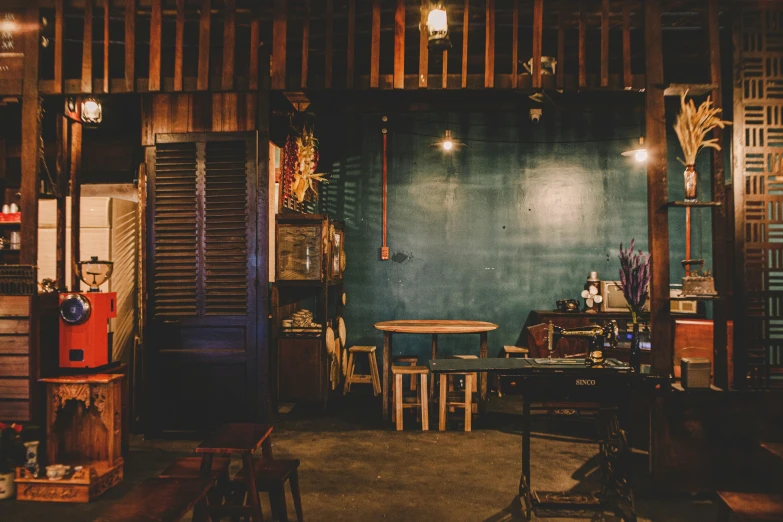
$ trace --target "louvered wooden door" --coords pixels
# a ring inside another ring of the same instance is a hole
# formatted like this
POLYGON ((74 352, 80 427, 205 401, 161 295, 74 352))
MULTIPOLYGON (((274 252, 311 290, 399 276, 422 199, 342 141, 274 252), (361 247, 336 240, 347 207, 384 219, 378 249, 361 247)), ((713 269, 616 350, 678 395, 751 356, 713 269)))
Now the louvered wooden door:
POLYGON ((203 433, 225 422, 257 420, 259 395, 256 298, 257 192, 257 140, 255 132, 198 135, 157 135, 153 159, 148 157, 148 304, 147 423, 147 434, 203 433))

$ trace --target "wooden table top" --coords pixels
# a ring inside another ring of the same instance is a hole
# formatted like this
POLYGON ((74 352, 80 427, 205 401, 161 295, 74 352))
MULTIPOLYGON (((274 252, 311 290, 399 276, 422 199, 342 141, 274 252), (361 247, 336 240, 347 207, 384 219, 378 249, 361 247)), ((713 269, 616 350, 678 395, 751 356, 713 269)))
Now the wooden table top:
POLYGON ((39 379, 39 382, 59 384, 107 384, 111 382, 123 379, 125 375, 119 374, 95 374, 91 375, 74 375, 39 379))
POLYGON ((273 425, 249 423, 229 423, 222 426, 214 433, 202 442, 196 449, 197 453, 233 454, 242 453, 252 453, 256 451, 269 436, 273 430, 273 425))
POLYGON ((761 443, 761 446, 773 454, 783 459, 783 443, 777 443, 767 442, 765 443, 761 443))
POLYGON ((375 323, 374 327, 379 330, 387 332, 422 334, 455 334, 478 333, 491 331, 497 329, 498 325, 488 322, 464 320, 395 320, 375 323))
POLYGON ((179 520, 201 500, 215 483, 216 478, 190 478, 186 479, 176 478, 164 478, 154 477, 147 480, 132 490, 117 502, 112 503, 110 507, 98 518, 96 522, 158 522, 162 520, 179 520))

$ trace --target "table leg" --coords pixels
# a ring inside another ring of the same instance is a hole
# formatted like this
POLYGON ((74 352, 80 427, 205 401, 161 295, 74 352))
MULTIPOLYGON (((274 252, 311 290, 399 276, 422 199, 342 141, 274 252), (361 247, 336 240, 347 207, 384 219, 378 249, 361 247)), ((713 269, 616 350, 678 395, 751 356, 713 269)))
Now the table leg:
POLYGON ((242 455, 245 472, 245 479, 247 490, 247 497, 250 508, 250 516, 252 522, 263 522, 263 517, 256 482, 255 469, 253 455, 250 453, 246 453, 242 455))
POLYGON ((526 396, 523 399, 523 423, 522 446, 522 478, 524 482, 525 490, 524 494, 529 505, 530 499, 531 479, 530 475, 531 471, 530 460, 530 431, 531 427, 530 410, 530 403, 526 396))
MULTIPOLYGON (((438 339, 438 334, 432 334, 432 342, 431 357, 434 361, 437 357, 438 339)), ((433 378, 430 383, 429 394, 429 401, 432 402, 434 398, 435 383, 433 378)))
POLYGON ((265 460, 272 460, 273 458, 272 452, 271 437, 267 437, 262 443, 261 450, 262 448, 262 455, 265 460))
POLYGON ((443 373, 439 374, 440 382, 439 410, 439 431, 445 431, 446 427, 446 416, 447 374, 443 373))
MULTIPOLYGON (((486 410, 487 386, 487 372, 481 372, 480 377, 480 388, 479 413, 483 415, 486 410)), ((488 358, 487 332, 480 332, 480 358, 488 358)))
POLYGON ((205 453, 202 457, 202 460, 200 469, 200 473, 203 478, 209 478, 212 466, 213 460, 213 454, 209 453, 205 453))
POLYGON ((384 332, 383 361, 382 401, 383 401, 382 410, 383 420, 390 420, 389 412, 390 388, 390 371, 391 361, 392 339, 391 332, 384 332))

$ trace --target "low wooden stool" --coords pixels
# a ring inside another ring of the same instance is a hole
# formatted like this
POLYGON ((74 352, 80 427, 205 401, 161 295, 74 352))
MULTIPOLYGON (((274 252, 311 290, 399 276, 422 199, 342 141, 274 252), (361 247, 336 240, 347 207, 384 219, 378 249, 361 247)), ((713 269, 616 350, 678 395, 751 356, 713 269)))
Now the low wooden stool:
POLYGON ((441 374, 440 379, 439 418, 439 431, 445 431, 446 423, 447 408, 458 407, 464 408, 465 414, 464 424, 466 433, 471 431, 471 419, 473 407, 472 404, 472 391, 474 388, 474 373, 450 373, 448 374, 441 374), (465 380, 464 400, 459 400, 455 394, 453 394, 451 400, 448 396, 447 389, 448 375, 465 375, 465 380))
MULTIPOLYGON (((256 485, 259 492, 268 492, 270 499, 270 503, 274 512, 273 519, 282 522, 288 522, 287 508, 284 487, 287 480, 290 487, 298 522, 303 522, 303 514, 298 476, 298 468, 301 462, 297 459, 254 459, 256 485)), ((242 468, 233 481, 233 486, 234 495, 244 496, 245 488, 245 468, 242 468)))
POLYGON ((429 368, 422 366, 392 366, 391 370, 394 377, 394 385, 393 406, 395 413, 395 419, 396 429, 399 431, 403 430, 403 408, 421 408, 421 415, 422 431, 428 431, 429 427, 428 422, 428 414, 427 379, 429 372, 429 368), (413 402, 404 402, 402 392, 403 386, 402 379, 403 375, 410 375, 411 379, 415 379, 416 374, 420 376, 421 383, 413 402))
MULTIPOLYGON (((418 366, 418 357, 414 356, 409 356, 401 355, 399 356, 392 357, 392 365, 401 364, 406 364, 410 366, 418 366)), ((415 377, 411 377, 410 382, 410 391, 416 391, 417 387, 417 381, 415 377)))
POLYGON ((381 388, 377 361, 375 356, 376 346, 353 346, 348 349, 349 356, 348 365, 348 372, 345 381, 343 393, 345 395, 350 391, 350 387, 352 383, 372 384, 373 388, 373 394, 376 396, 381 393, 381 388), (368 357, 371 374, 355 374, 355 353, 366 353, 368 357))

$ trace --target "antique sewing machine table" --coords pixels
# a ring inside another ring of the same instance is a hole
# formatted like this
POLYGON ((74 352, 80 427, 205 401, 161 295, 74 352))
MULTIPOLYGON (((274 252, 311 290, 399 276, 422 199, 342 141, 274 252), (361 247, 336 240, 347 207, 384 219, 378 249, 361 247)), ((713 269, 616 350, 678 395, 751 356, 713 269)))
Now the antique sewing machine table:
POLYGON ((626 420, 631 387, 653 390, 667 379, 649 375, 638 375, 632 372, 629 366, 615 359, 607 359, 602 366, 585 366, 585 360, 580 358, 557 359, 488 358, 484 359, 439 359, 428 362, 432 373, 472 372, 496 372, 501 376, 516 376, 518 383, 518 391, 523 397, 522 471, 519 489, 519 497, 525 517, 530 518, 533 507, 613 507, 628 520, 636 520, 631 479, 631 454, 626 420), (570 495, 566 492, 536 492, 531 489, 530 464, 530 403, 542 401, 567 401, 596 403, 598 407, 599 443, 602 465, 602 484, 598 496, 570 495))

